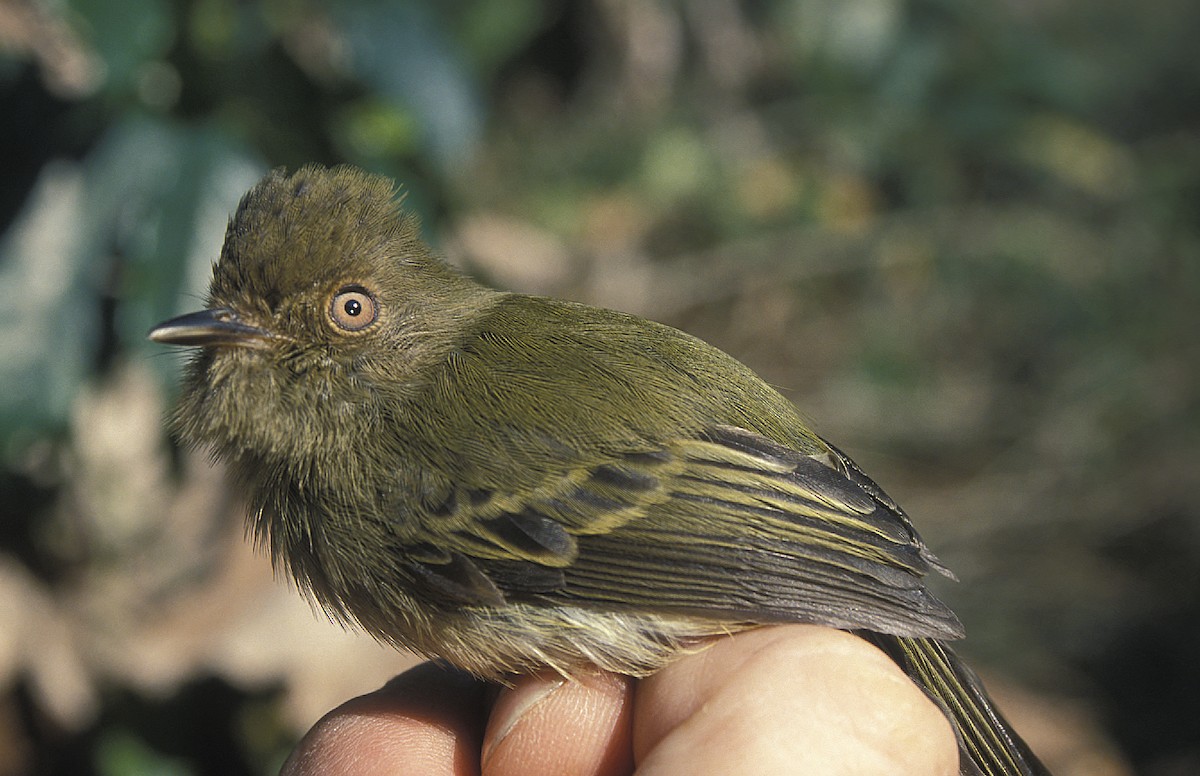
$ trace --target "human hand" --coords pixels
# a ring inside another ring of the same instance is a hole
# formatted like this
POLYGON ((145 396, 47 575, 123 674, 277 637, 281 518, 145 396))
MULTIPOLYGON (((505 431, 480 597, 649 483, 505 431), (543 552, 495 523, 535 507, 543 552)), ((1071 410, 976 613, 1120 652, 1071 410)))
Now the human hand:
POLYGON ((378 691, 352 700, 329 713, 311 729, 285 764, 281 776, 323 774, 522 775, 555 774, 674 776, 678 774, 913 774, 947 776, 958 773, 958 751, 950 725, 939 709, 878 649, 849 633, 808 625, 782 625, 755 629, 713 641, 709 647, 680 658, 643 681, 604 672, 584 673, 569 681, 549 671, 519 678, 496 694, 493 686, 430 663, 401 674, 378 691))

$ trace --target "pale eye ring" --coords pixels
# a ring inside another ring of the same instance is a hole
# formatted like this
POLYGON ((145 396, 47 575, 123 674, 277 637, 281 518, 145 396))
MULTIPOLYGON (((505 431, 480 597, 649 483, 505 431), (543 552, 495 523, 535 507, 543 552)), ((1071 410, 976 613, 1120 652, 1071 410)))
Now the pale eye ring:
POLYGON ((336 327, 344 332, 353 333, 361 332, 377 321, 379 308, 374 296, 362 286, 346 286, 332 297, 329 308, 329 318, 336 327))

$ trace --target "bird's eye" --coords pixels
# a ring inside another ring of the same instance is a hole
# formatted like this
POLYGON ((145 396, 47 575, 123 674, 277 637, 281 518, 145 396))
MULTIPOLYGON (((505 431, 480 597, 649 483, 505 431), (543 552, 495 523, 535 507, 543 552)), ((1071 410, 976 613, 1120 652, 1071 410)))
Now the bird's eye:
POLYGON ((376 321, 378 316, 378 306, 374 297, 364 288, 357 286, 349 286, 342 289, 332 297, 329 309, 329 316, 334 325, 342 331, 351 333, 363 331, 376 321))

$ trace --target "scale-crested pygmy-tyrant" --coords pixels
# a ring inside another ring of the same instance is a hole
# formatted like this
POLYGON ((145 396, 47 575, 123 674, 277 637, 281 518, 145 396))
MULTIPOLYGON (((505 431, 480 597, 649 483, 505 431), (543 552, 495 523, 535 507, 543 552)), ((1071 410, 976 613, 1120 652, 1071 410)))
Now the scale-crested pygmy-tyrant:
POLYGON ((204 310, 165 322, 150 332, 155 341, 199 347, 189 366, 173 426, 186 443, 210 448, 239 478, 251 503, 251 526, 276 563, 333 615, 397 646, 440 658, 485 678, 550 666, 565 673, 590 665, 636 676, 652 672, 701 639, 764 623, 811 622, 854 631, 881 647, 949 714, 959 739, 963 774, 1038 774, 1045 770, 994 708, 978 681, 943 642, 963 636, 958 619, 921 581, 930 569, 945 573, 900 508, 844 454, 809 430, 794 406, 737 360, 678 330, 619 312, 486 288, 435 258, 397 202, 392 182, 349 167, 306 167, 291 175, 274 171, 246 194, 231 220, 204 310))

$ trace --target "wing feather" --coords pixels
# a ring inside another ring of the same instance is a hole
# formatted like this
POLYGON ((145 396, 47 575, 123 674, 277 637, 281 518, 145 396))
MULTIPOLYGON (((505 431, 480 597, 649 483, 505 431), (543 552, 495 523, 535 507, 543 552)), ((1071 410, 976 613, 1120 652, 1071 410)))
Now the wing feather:
POLYGON ((963 633, 957 618, 926 589, 921 577, 940 566, 917 536, 906 516, 873 483, 854 480, 840 453, 804 454, 744 429, 716 425, 695 438, 671 440, 652 452, 641 449, 608 457, 548 481, 522 502, 514 493, 456 494, 447 501, 452 518, 439 524, 454 527, 442 538, 455 564, 426 563, 425 573, 453 572, 454 579, 475 579, 460 566, 467 560, 509 600, 619 607, 641 607, 753 622, 796 620, 903 635, 957 638, 963 633))

